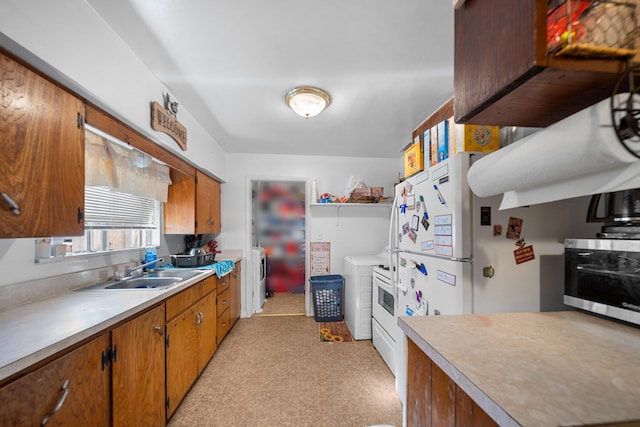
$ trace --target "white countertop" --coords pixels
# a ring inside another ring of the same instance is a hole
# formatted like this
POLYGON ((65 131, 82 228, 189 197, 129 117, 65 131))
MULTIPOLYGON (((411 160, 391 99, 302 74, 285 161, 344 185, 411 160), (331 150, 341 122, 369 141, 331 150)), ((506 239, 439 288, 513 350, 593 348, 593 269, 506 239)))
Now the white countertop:
POLYGON ((139 289, 121 290, 80 290, 64 293, 54 297, 20 306, 0 312, 0 381, 60 351, 112 326, 136 313, 154 305, 209 276, 216 273, 212 270, 203 270, 203 273, 182 282, 175 286, 160 290, 139 289))
MULTIPOLYGON (((175 286, 159 290, 141 289, 115 290, 82 290, 68 291, 52 297, 0 311, 0 378, 0 382, 29 367, 118 323, 156 304, 211 275, 215 274, 215 270, 210 269, 195 277, 181 282, 175 286)), ((225 250, 215 256, 217 261, 230 260, 235 263, 242 260, 242 250, 225 250)))
POLYGON ((398 323, 402 330, 486 412, 502 426, 550 426, 585 425, 616 422, 628 420, 640 421, 640 329, 574 311, 548 313, 522 313, 445 316, 400 317, 398 323))

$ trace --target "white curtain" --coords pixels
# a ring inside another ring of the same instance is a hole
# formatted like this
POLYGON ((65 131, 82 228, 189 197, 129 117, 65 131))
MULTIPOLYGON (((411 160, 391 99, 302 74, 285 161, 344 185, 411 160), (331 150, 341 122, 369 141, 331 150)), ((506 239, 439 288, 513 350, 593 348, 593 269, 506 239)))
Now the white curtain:
POLYGON ((171 183, 169 166, 158 162, 150 156, 134 148, 126 147, 111 141, 106 138, 86 130, 85 160, 85 186, 105 186, 117 191, 164 202, 167 202, 168 187, 171 183))

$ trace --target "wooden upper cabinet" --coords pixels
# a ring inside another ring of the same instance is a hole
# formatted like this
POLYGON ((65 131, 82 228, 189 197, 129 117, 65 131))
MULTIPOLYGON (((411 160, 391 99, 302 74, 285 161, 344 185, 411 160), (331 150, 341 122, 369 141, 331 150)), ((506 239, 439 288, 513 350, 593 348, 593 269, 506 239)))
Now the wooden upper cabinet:
POLYGON ((165 229, 165 234, 205 234, 212 233, 216 234, 221 231, 220 216, 220 183, 199 171, 195 171, 195 177, 179 171, 172 168, 171 173, 172 183, 169 188, 168 199, 164 207, 165 229))
POLYGON ((112 332, 112 347, 115 354, 113 362, 113 426, 162 426, 166 420, 165 403, 165 304, 154 309, 131 320, 116 328, 112 332))
POLYGON ((488 125, 545 127, 610 96, 617 76, 626 68, 626 61, 614 59, 593 59, 573 58, 548 55, 546 46, 547 0, 467 0, 455 13, 454 70, 454 116, 456 123, 488 125))
POLYGON ((182 173, 177 170, 172 168, 170 172, 172 183, 169 187, 167 201, 164 206, 164 230, 166 234, 195 234, 195 207, 196 185, 195 177, 182 173))
POLYGON ((196 170, 196 230, 198 234, 220 233, 221 229, 220 218, 220 183, 204 174, 196 170))
POLYGON ((0 238, 41 237, 49 236, 80 235, 84 232, 83 214, 84 204, 84 105, 82 101, 63 89, 0 52, 0 142, 2 149, 0 160, 0 238))
POLYGON ((108 364, 104 366, 102 362, 102 356, 109 346, 109 334, 105 333, 99 337, 44 366, 12 382, 0 389, 0 399, 2 406, 0 413, 0 426, 102 426, 107 427, 111 426, 110 399, 110 381, 111 371, 108 364))

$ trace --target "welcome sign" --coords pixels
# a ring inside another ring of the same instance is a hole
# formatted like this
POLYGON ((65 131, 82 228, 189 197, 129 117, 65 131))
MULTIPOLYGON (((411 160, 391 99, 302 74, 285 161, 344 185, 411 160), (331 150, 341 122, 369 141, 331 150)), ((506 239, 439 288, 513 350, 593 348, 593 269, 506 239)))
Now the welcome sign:
POLYGON ((184 152, 187 148, 187 128, 179 122, 176 117, 177 111, 177 103, 171 103, 167 94, 165 100, 169 105, 167 108, 156 101, 151 103, 151 127, 153 130, 165 133, 172 137, 184 152))

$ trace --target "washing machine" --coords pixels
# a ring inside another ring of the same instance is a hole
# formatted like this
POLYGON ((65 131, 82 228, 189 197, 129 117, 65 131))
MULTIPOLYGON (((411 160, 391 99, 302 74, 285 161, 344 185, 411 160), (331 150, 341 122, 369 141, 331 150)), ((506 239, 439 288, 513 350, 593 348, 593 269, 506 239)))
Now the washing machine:
POLYGON ((353 338, 356 340, 372 339, 372 299, 373 277, 373 267, 378 266, 389 266, 389 260, 388 251, 382 250, 378 255, 371 255, 346 256, 344 260, 344 275, 345 279, 344 302, 344 318, 353 338))
POLYGON ((260 247, 253 247, 252 252, 251 261, 252 265, 253 297, 254 313, 260 313, 265 302, 266 296, 266 260, 264 248, 260 247))

